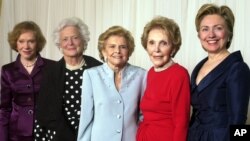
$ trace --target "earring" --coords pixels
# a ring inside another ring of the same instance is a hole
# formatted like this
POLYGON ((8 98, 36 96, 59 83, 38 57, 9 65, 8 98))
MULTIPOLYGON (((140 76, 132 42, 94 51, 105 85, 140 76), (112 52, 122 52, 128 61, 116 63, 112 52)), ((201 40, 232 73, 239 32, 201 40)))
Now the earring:
POLYGON ((104 61, 107 62, 108 62, 108 60, 106 56, 104 56, 104 61))
POLYGON ((63 50, 60 46, 59 49, 59 50, 63 55, 63 50))
POLYGON ((174 56, 174 52, 173 51, 170 55, 172 58, 174 56))

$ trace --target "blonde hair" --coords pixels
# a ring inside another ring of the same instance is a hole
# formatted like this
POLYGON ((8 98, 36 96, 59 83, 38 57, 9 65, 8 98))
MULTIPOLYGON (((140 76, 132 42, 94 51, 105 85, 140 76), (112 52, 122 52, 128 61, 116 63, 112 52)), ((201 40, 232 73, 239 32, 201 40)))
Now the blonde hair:
POLYGON ((99 56, 101 60, 105 61, 104 58, 103 53, 102 55, 102 50, 103 50, 105 45, 105 41, 111 36, 115 35, 119 36, 124 37, 127 43, 128 47, 129 56, 131 56, 134 50, 135 46, 134 39, 132 35, 129 31, 124 28, 120 26, 113 26, 109 28, 99 36, 98 41, 98 46, 99 56))
POLYGON ((221 6, 220 7, 214 4, 205 4, 203 5, 202 5, 198 11, 198 12, 195 19, 195 23, 197 32, 199 32, 200 28, 200 26, 201 22, 205 16, 210 15, 216 14, 217 15, 221 16, 225 21, 226 27, 227 25, 227 30, 229 34, 229 38, 227 43, 226 46, 227 50, 230 47, 232 38, 233 38, 233 29, 235 20, 234 15, 232 11, 229 7, 225 5, 221 6))

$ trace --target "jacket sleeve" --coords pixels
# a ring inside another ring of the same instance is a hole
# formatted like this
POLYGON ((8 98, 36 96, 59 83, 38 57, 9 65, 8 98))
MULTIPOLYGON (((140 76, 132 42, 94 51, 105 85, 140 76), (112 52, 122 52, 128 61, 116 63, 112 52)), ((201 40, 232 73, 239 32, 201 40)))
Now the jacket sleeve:
POLYGON ((172 104, 173 117, 173 121, 175 126, 174 133, 173 137, 174 137, 173 141, 186 141, 187 134, 188 130, 188 126, 190 114, 190 83, 189 76, 187 72, 183 73, 184 74, 179 73, 178 75, 182 76, 178 78, 175 82, 176 85, 174 86, 175 88, 174 93, 172 96, 173 106, 172 104))
POLYGON ((235 66, 234 66, 229 75, 227 90, 228 94, 227 93, 228 98, 227 99, 229 104, 228 109, 230 119, 229 120, 229 124, 245 124, 247 117, 248 108, 250 91, 249 82, 250 84, 250 71, 248 67, 245 63, 241 63, 235 66))
POLYGON ((58 84, 58 80, 60 82, 62 81, 57 79, 58 76, 63 77, 61 74, 64 74, 58 68, 59 64, 51 64, 45 68, 43 72, 43 78, 42 78, 40 90, 36 100, 36 108, 34 128, 34 139, 38 141, 46 140, 52 140, 56 138, 58 133, 55 131, 57 131, 55 127, 59 126, 57 121, 59 121, 58 116, 61 110, 54 110, 61 106, 58 102, 57 98, 60 92, 58 84))
POLYGON ((1 75, 1 85, 0 102, 0 141, 8 141, 8 132, 9 122, 12 106, 11 107, 12 97, 10 85, 12 85, 9 83, 8 76, 4 68, 2 68, 1 75))
MULTIPOLYGON (((147 73, 144 69, 142 72, 143 73, 143 77, 141 86, 141 90, 140 97, 141 95, 140 100, 140 101, 138 105, 140 108, 140 103, 142 99, 142 98, 144 95, 146 89, 147 77, 147 73)), ((143 122, 143 115, 141 110, 139 110, 139 117, 138 122, 139 124, 142 120, 143 122)))
POLYGON ((91 135, 92 125, 94 113, 93 92, 93 88, 90 76, 88 72, 88 70, 85 70, 83 74, 82 92, 81 101, 81 110, 79 126, 77 141, 90 141, 91 139, 91 135))

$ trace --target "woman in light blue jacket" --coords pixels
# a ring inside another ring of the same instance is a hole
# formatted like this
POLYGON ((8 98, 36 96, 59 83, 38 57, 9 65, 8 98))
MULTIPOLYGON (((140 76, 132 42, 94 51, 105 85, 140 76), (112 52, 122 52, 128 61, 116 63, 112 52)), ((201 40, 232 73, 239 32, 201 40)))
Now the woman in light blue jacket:
POLYGON ((80 122, 78 134, 78 141, 135 141, 137 127, 139 120, 139 102, 144 92, 146 72, 145 70, 139 67, 131 65, 128 62, 129 58, 134 50, 135 45, 134 40, 130 32, 120 26, 112 26, 99 36, 98 47, 100 57, 105 63, 100 66, 85 70, 83 75, 81 111, 80 122))

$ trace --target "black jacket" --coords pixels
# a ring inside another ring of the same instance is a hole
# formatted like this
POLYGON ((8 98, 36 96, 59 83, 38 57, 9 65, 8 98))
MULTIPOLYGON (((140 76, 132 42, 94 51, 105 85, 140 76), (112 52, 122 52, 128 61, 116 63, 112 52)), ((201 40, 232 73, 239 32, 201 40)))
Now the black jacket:
MULTIPOLYGON (((53 131, 56 131, 56 135, 53 139, 53 141, 76 141, 77 134, 70 126, 66 120, 65 115, 63 115, 63 111, 62 106, 63 105, 62 96, 64 91, 65 77, 64 79, 65 69, 65 60, 62 58, 55 64, 46 69, 44 73, 40 92, 37 101, 37 109, 36 118, 39 123, 40 126, 46 129, 53 129, 53 131)), ((103 64, 94 58, 89 56, 83 55, 84 60, 87 65, 87 68, 89 68, 103 64)))

